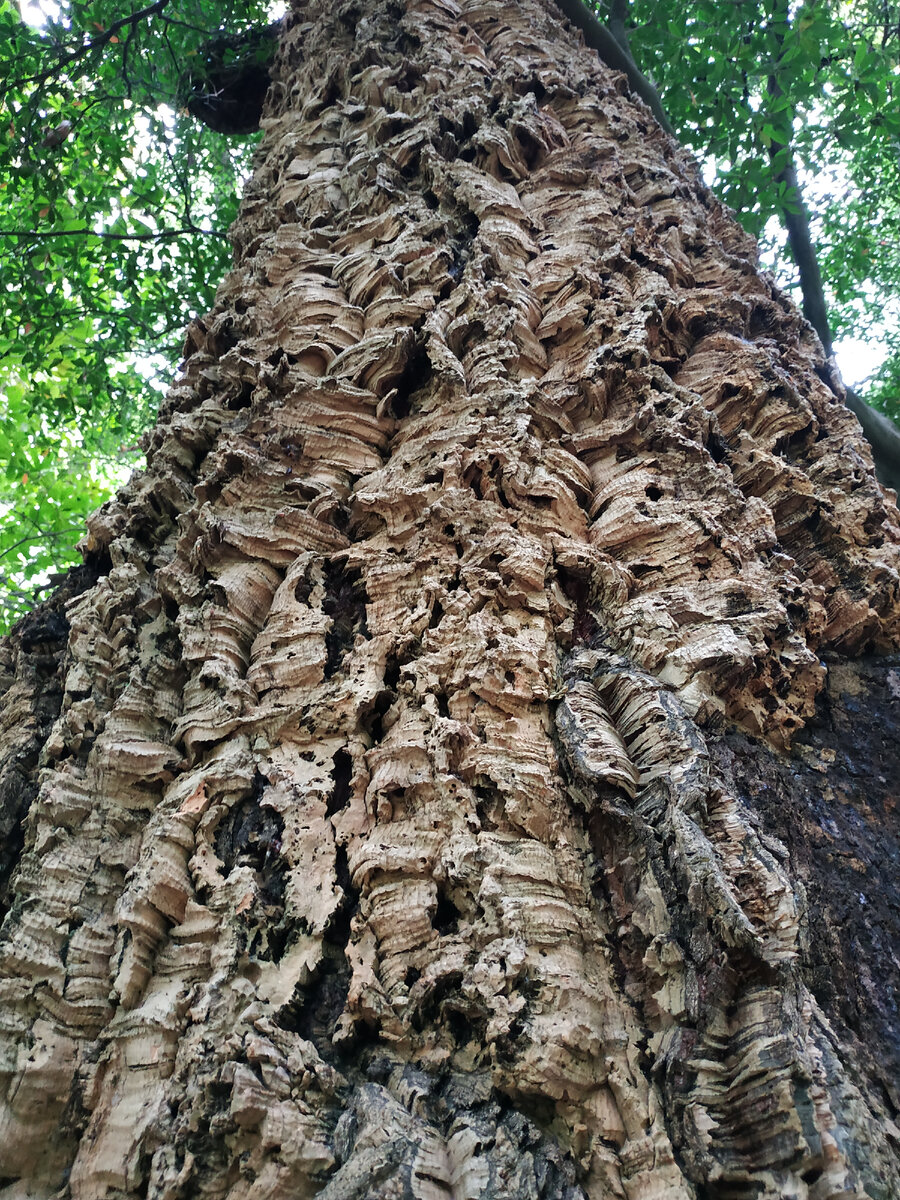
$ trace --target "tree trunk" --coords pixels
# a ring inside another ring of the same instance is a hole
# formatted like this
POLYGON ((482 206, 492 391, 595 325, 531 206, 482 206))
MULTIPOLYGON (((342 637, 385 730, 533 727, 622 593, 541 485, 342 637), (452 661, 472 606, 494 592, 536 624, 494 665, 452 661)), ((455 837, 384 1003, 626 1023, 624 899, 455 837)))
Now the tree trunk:
POLYGON ((831 1198, 900 1196, 896 882, 900 659, 888 657, 900 634, 898 520, 807 323, 755 268, 754 247, 703 186, 693 163, 539 0, 317 0, 288 17, 257 166, 234 231, 238 259, 212 315, 190 326, 184 367, 148 443, 149 468, 91 520, 84 571, 5 644, 1 790, 5 916, 0 947, 0 1197, 476 1200, 480 1198, 831 1198))

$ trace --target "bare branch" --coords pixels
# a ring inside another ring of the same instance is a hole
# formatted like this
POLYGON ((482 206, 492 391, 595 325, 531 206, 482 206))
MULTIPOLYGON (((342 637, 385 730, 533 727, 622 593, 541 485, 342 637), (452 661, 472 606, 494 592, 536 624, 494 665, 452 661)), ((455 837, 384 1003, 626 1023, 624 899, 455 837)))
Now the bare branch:
POLYGON ((32 84, 42 84, 69 66, 111 42, 118 32, 127 27, 133 28, 143 20, 150 16, 161 13, 168 4, 170 0, 155 0, 152 4, 114 22, 105 30, 84 42, 68 53, 59 58, 53 66, 31 76, 12 80, 4 87, 0 89, 0 96, 15 87, 20 87, 32 84))
POLYGON ((122 234, 104 231, 97 231, 85 228, 53 231, 40 231, 25 229, 0 230, 0 237, 17 237, 38 239, 42 240, 59 237, 90 237, 109 240, 146 242, 170 240, 177 237, 192 234, 227 239, 228 235, 221 231, 190 226, 190 227, 144 234, 130 233, 122 234))

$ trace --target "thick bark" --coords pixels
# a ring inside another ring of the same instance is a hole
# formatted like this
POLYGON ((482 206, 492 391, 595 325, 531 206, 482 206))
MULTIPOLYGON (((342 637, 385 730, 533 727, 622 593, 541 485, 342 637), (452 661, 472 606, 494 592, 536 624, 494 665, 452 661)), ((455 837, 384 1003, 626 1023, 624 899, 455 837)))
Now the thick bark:
POLYGON ((189 329, 185 366, 148 444, 149 469, 91 521, 86 553, 107 574, 67 605, 68 650, 57 617, 22 630, 4 649, 9 718, 0 749, 26 829, 0 941, 0 1197, 126 1198, 649 1197, 890 1197, 900 1192, 892 1065, 899 1036, 891 996, 896 915, 886 867, 841 860, 837 851, 896 852, 896 811, 869 732, 879 714, 896 722, 897 660, 886 658, 854 671, 845 658, 897 646, 900 527, 806 322, 756 273, 753 246, 701 185, 695 167, 549 9, 496 0, 331 0, 297 9, 287 20, 260 158, 234 232, 238 259, 212 314, 189 329), (854 959, 865 954, 874 994, 852 984, 854 959), (827 772, 851 743, 860 774, 827 772))
POLYGON ((558 7, 565 16, 582 34, 586 45, 596 50, 607 65, 624 74, 632 91, 646 103, 663 129, 675 137, 675 131, 669 121, 660 97, 654 85, 639 69, 632 53, 625 25, 625 16, 621 5, 614 5, 607 24, 601 23, 593 11, 581 0, 559 0, 558 7))

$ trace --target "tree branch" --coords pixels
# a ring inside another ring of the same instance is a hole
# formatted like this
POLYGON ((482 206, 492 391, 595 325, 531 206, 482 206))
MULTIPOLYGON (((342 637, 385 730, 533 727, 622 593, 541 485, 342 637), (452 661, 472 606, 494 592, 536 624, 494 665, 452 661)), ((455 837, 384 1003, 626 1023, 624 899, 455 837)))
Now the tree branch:
POLYGON ((87 228, 53 231, 40 231, 24 229, 0 230, 0 237, 19 237, 37 239, 46 239, 58 237, 91 237, 100 239, 124 241, 163 241, 190 234, 196 234, 227 239, 228 235, 220 230, 203 229, 191 226, 183 229, 161 231, 157 233, 137 234, 122 234, 103 231, 95 231, 87 228))
MULTIPOLYGON (((624 73, 633 92, 641 98, 651 110, 659 123, 666 132, 675 137, 675 132, 666 115, 658 93, 653 85, 639 69, 632 56, 626 40, 624 46, 608 27, 603 25, 581 0, 556 0, 557 5, 570 22, 582 32, 586 45, 595 50, 607 65, 624 73)), ((624 37, 624 23, 621 30, 624 37)))
MULTIPOLYGON (((773 141, 769 147, 769 156, 774 168, 780 159, 782 165, 775 178, 786 185, 788 202, 783 205, 782 212, 789 247, 798 270, 804 315, 819 337, 827 356, 833 356, 833 343, 821 273, 811 231, 809 214, 800 185, 791 145, 773 141)), ((852 389, 845 388, 847 406, 854 412, 871 447, 877 476, 881 483, 900 492, 900 431, 892 421, 874 409, 852 389)), ((782 99, 785 94, 775 73, 769 76, 767 88, 769 95, 776 100, 782 99)), ((783 45, 783 36, 779 32, 776 36, 780 50, 783 45)), ((786 25, 789 16, 785 10, 783 18, 786 25)), ((794 113, 791 106, 790 114, 792 121, 794 113)))
POLYGON ((129 27, 133 28, 143 20, 150 16, 161 13, 171 0, 155 0, 152 4, 114 22, 105 30, 91 38, 60 58, 52 67, 31 76, 12 80, 0 90, 0 95, 4 94, 14 87, 21 87, 31 84, 42 84, 69 66, 85 57, 93 51, 107 45, 122 28, 129 27))
MULTIPOLYGON (((38 525, 33 526, 35 531, 0 551, 1 559, 22 546, 42 540, 47 541, 62 538, 69 538, 73 531, 80 531, 82 527, 82 521, 76 521, 66 530, 43 530, 38 525)), ((0 574, 0 579, 5 579, 4 575, 0 574)))
POLYGON ((877 477, 883 485, 893 488, 900 494, 900 432, 894 422, 871 406, 850 388, 845 388, 847 405, 856 416, 859 421, 865 436, 872 448, 877 477))
MULTIPOLYGON (((817 333, 828 355, 832 354, 833 348, 822 279, 817 256, 811 233, 809 215, 800 186, 791 145, 772 141, 768 149, 770 161, 775 169, 782 162, 775 176, 776 182, 784 183, 787 189, 787 201, 782 207, 782 215, 787 233, 789 246, 798 270, 804 314, 817 333)), ((775 99, 783 98, 784 93, 776 77, 771 75, 768 82, 768 93, 775 99)))
POLYGON ((611 32, 625 53, 633 59, 629 40, 626 28, 626 20, 628 16, 630 0, 611 0, 609 16, 607 24, 611 32))

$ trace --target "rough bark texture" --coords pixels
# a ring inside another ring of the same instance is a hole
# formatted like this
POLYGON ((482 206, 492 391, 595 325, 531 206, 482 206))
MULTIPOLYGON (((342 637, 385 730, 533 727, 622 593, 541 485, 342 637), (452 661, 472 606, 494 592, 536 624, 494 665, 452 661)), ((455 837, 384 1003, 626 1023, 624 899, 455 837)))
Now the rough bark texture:
POLYGON ((898 660, 845 661, 898 643, 898 522, 807 324, 756 270, 752 245, 700 184, 695 168, 551 10, 496 0, 332 0, 298 8, 288 19, 257 168, 236 227, 237 262, 212 315, 189 329, 185 366, 149 443, 149 470, 92 519, 86 551, 110 570, 80 597, 44 640, 23 629, 6 646, 5 829, 29 809, 0 944, 0 1196, 178 1200, 576 1198, 829 1200, 900 1195, 896 1064, 896 770, 879 763, 875 721, 897 721, 898 660))

